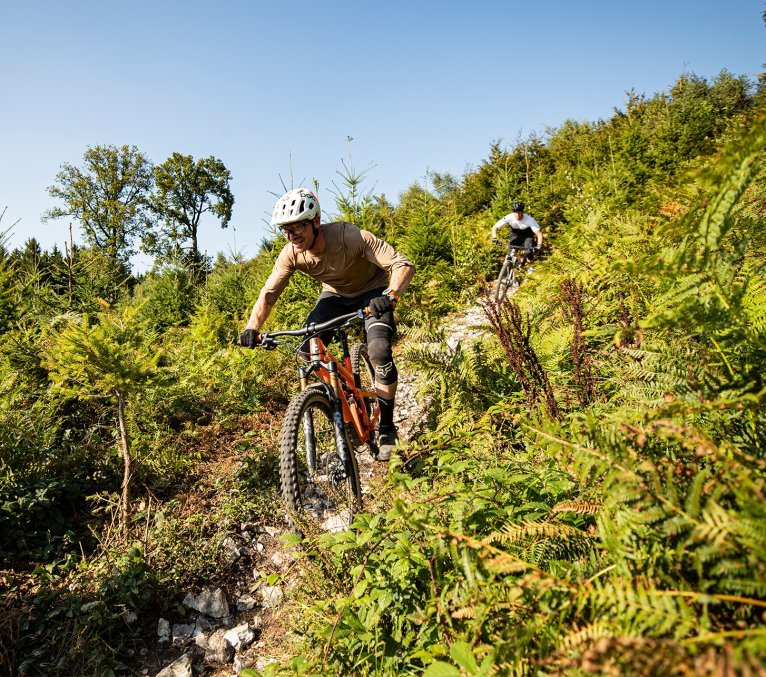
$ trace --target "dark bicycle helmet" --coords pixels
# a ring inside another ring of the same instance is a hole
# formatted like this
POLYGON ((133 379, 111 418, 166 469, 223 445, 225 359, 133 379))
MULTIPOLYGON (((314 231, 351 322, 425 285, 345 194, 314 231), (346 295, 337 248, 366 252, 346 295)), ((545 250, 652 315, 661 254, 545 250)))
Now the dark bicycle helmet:
POLYGON ((524 212, 524 208, 525 206, 523 202, 518 201, 513 203, 512 204, 511 206, 512 212, 524 212))

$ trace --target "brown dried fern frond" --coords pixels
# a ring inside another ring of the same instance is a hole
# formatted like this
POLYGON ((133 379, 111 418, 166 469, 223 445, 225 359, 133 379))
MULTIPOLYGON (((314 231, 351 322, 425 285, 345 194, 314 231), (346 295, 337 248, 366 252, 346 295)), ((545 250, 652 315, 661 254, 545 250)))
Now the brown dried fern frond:
POLYGON ((495 573, 502 574, 519 573, 527 570, 533 566, 527 562, 521 561, 516 557, 508 555, 498 555, 483 561, 487 569, 495 573))
POLYGON ((519 525, 509 525, 501 532, 494 532, 489 539, 505 543, 516 543, 531 539, 535 540, 544 539, 560 539, 564 540, 579 539, 589 539, 593 537, 588 533, 573 526, 558 522, 535 522, 519 525))
POLYGON ((599 513, 603 508, 603 502, 576 500, 559 503, 551 509, 551 515, 563 512, 571 512, 576 514, 595 515, 599 513))
POLYGON ((589 646, 599 639, 609 636, 613 634, 613 630, 608 623, 602 622, 595 622, 580 628, 575 627, 570 633, 564 636, 560 643, 560 652, 570 652, 575 651, 580 652, 584 647, 589 646))
POLYGON ((462 607, 451 612, 451 618, 458 620, 471 619, 475 619, 477 615, 475 607, 462 607))

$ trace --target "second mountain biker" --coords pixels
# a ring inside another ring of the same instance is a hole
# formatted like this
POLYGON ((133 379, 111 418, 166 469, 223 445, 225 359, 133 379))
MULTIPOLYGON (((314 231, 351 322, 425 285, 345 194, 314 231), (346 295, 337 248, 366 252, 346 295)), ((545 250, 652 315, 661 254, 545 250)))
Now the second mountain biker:
POLYGON ((415 271, 414 264, 383 240, 346 222, 320 224, 320 207, 316 195, 308 189, 298 188, 288 192, 277 201, 270 224, 280 227, 288 241, 276 260, 273 270, 262 289, 240 340, 242 346, 253 347, 260 343, 260 329, 296 269, 323 283, 323 291, 305 323, 319 323, 368 306, 372 313, 365 323, 369 356, 375 370, 376 388, 381 411, 378 439, 380 462, 389 460, 397 441, 393 415, 398 376, 392 353, 395 324, 393 312, 396 301, 408 286, 415 271))
POLYGON ((507 225, 510 229, 510 238, 509 247, 517 249, 517 257, 520 261, 524 252, 538 251, 542 248, 543 239, 541 227, 535 219, 528 214, 523 213, 525 206, 523 202, 513 202, 512 207, 512 212, 504 216, 493 225, 491 235, 493 244, 501 244, 498 235, 499 229, 507 225))

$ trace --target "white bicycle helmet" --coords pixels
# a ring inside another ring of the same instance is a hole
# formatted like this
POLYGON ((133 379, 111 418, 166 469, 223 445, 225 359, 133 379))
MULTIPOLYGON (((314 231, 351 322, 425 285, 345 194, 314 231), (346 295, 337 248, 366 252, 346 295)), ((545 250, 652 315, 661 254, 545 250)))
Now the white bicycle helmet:
POLYGON ((279 226, 304 220, 311 219, 320 214, 320 208, 318 199, 313 192, 305 188, 297 188, 289 191, 278 200, 274 208, 271 221, 271 225, 279 226))

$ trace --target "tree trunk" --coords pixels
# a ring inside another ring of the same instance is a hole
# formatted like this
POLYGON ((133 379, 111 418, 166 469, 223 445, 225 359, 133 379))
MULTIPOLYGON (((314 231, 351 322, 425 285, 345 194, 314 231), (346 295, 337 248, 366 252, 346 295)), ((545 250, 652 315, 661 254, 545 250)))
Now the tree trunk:
POLYGON ((132 476, 132 467, 129 446, 129 440, 126 422, 125 411, 126 403, 122 392, 117 393, 118 407, 118 420, 120 436, 119 441, 120 449, 122 454, 124 469, 120 502, 119 509, 121 526, 121 533, 123 537, 127 537, 132 476))
POLYGON ((191 230, 191 245, 193 261, 196 263, 200 260, 198 245, 198 241, 197 230, 196 225, 192 225, 191 230))
POLYGON ((198 245, 197 227, 196 224, 192 224, 191 229, 191 239, 192 243, 191 246, 191 270, 195 283, 199 283, 202 278, 202 273, 203 267, 198 245))

